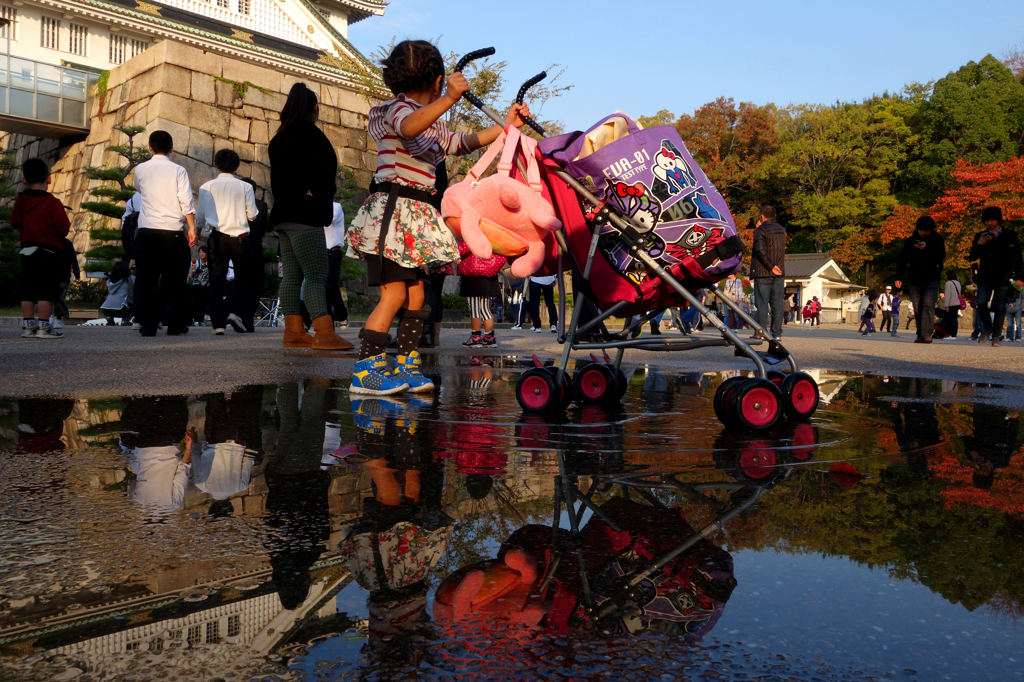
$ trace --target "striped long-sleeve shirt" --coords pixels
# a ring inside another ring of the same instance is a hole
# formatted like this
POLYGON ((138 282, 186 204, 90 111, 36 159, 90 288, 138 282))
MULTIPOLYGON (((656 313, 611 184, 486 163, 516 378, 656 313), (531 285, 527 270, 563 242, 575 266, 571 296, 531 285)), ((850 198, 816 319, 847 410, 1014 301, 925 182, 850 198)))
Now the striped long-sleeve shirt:
POLYGON ((378 145, 378 165, 375 177, 376 182, 389 182, 397 179, 409 184, 433 188, 435 183, 435 167, 449 154, 465 154, 469 151, 464 133, 450 131, 443 121, 439 120, 415 137, 401 137, 400 132, 402 122, 422 105, 400 94, 396 99, 385 102, 372 108, 369 113, 368 128, 369 135, 378 145))

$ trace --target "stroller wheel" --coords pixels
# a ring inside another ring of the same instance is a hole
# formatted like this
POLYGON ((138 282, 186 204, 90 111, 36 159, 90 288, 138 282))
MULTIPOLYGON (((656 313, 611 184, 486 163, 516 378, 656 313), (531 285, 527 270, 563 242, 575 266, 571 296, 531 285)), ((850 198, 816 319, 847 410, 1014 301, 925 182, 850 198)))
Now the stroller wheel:
MULTIPOLYGON (((567 409, 573 402, 575 395, 575 390, 572 379, 568 372, 563 373, 562 384, 559 395, 558 407, 562 409, 567 409)), ((558 366, 550 366, 545 368, 550 374, 553 380, 557 380, 558 366)))
POLYGON ((767 431, 774 427, 782 416, 783 397, 781 391, 768 379, 755 378, 747 380, 732 392, 729 399, 730 411, 740 426, 759 431, 767 431))
POLYGON ((590 363, 575 373, 574 382, 577 395, 582 402, 590 404, 603 403, 617 392, 617 382, 609 367, 599 363, 590 363))
POLYGON ((776 451, 767 441, 753 441, 740 449, 737 460, 739 468, 746 480, 755 484, 765 481, 774 474, 776 465, 782 463, 778 460, 776 451))
POLYGON ((741 384, 747 381, 747 377, 737 376, 728 379, 720 384, 714 395, 713 402, 715 413, 721 423, 726 426, 732 425, 734 421, 729 402, 730 393, 741 384))
POLYGON ((798 372, 788 375, 780 388, 783 394, 785 411, 790 418, 798 420, 805 420, 810 418, 817 409, 819 402, 819 390, 815 381, 811 376, 803 372, 798 372))
POLYGON ((529 412, 543 412, 555 407, 558 403, 559 393, 556 389, 554 378, 545 368, 533 368, 523 373, 516 385, 516 398, 522 408, 529 412))
POLYGON ((767 379, 771 381, 781 390, 782 384, 785 380, 787 375, 783 372, 778 370, 769 370, 766 375, 767 379))

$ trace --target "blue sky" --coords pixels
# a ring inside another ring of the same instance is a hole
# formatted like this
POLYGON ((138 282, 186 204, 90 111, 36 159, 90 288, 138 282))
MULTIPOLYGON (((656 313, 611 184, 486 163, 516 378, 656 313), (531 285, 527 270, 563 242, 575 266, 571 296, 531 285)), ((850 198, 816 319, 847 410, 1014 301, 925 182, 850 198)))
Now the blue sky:
POLYGON ((444 0, 392 0, 384 16, 367 19, 350 27, 349 39, 366 54, 395 37, 438 39, 443 52, 465 52, 490 45, 497 49, 496 57, 509 61, 508 76, 514 91, 521 82, 555 62, 568 68, 561 81, 576 86, 569 94, 548 103, 541 117, 562 120, 570 130, 585 128, 616 109, 640 117, 666 108, 678 115, 722 96, 760 104, 819 103, 860 100, 878 92, 899 90, 906 82, 935 80, 966 63, 991 53, 1000 57, 1009 46, 1024 42, 1024 3, 1016 0, 845 2, 835 1, 697 2, 690 0, 589 0, 525 0, 516 5, 485 0, 473 3, 444 0))

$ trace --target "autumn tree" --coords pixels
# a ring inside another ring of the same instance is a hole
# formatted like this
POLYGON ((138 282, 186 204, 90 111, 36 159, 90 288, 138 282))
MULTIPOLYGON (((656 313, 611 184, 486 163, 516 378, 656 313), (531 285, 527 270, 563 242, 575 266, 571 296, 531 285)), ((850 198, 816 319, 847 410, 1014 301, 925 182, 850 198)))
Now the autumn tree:
POLYGON ((1024 156, 1007 161, 973 165, 963 160, 958 161, 951 175, 953 186, 946 190, 929 209, 921 209, 906 205, 899 206, 880 229, 880 239, 887 243, 895 242, 910 235, 919 216, 928 213, 935 219, 946 240, 947 263, 953 267, 965 268, 969 265, 968 256, 974 234, 982 229, 979 212, 988 205, 1001 206, 1005 220, 1024 220, 1024 156))
POLYGON ((953 184, 952 172, 960 158, 971 164, 985 164, 1008 160, 1020 155, 1024 141, 1024 87, 1007 65, 989 55, 978 62, 971 62, 936 82, 930 96, 922 104, 912 123, 922 141, 907 169, 908 188, 916 188, 909 204, 928 205, 953 184))
POLYGON ((775 170, 778 165, 775 156, 779 150, 778 113, 774 105, 759 106, 745 101, 738 105, 730 98, 720 98, 702 106, 692 114, 679 117, 676 126, 693 157, 728 203, 741 237, 748 244, 752 242, 752 229, 762 203, 776 204, 780 211, 784 211, 782 197, 790 194, 785 182, 775 170))

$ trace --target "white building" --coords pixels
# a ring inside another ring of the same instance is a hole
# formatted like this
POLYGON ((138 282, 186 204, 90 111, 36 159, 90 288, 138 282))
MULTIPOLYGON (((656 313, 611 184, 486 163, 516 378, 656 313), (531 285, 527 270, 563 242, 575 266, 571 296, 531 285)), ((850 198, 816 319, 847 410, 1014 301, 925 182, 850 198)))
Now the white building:
POLYGON ((798 301, 801 307, 816 296, 822 304, 821 321, 827 323, 838 323, 844 321, 844 311, 858 307, 853 303, 862 296, 866 288, 852 283, 842 269, 828 253, 785 254, 786 294, 796 293, 798 301))
POLYGON ((208 52, 252 63, 297 77, 331 81, 343 86, 353 84, 351 65, 368 62, 347 40, 348 26, 371 16, 384 14, 384 0, 166 0, 160 3, 141 0, 0 0, 0 46, 9 56, 10 83, 0 83, 0 130, 64 140, 89 127, 87 100, 98 74, 120 65, 162 41, 180 42, 208 52))

